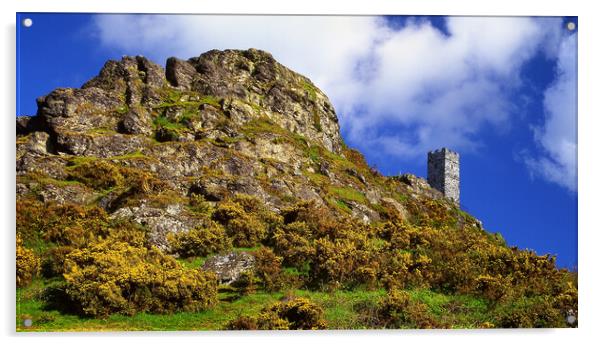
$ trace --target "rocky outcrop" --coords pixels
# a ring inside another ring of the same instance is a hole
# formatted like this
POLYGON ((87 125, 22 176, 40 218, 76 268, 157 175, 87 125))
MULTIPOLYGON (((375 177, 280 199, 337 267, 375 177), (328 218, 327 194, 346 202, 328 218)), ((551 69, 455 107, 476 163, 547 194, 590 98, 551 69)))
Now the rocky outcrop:
POLYGON ((187 215, 182 205, 178 204, 167 205, 166 207, 153 207, 143 203, 139 206, 135 207, 127 207, 119 209, 112 214, 112 217, 131 220, 149 229, 149 242, 161 249, 165 250, 169 248, 166 236, 170 233, 176 233, 186 231, 196 226, 198 221, 187 215))
POLYGON ((383 212, 396 212, 402 219, 408 215, 399 195, 408 195, 413 199, 443 197, 423 180, 409 175, 396 178, 386 178, 369 168, 359 153, 344 146, 334 108, 326 96, 310 80, 280 64, 267 52, 250 50, 213 50, 187 60, 168 58, 165 69, 141 56, 127 57, 105 63, 98 75, 79 88, 59 88, 37 99, 38 109, 35 117, 17 117, 17 197, 35 197, 44 202, 92 204, 102 207, 115 218, 127 218, 148 228, 152 243, 163 249, 169 247, 165 235, 199 226, 203 223, 188 211, 192 196, 203 196, 206 201, 215 203, 239 193, 256 196, 275 212, 300 200, 313 200, 316 204, 330 208, 332 212, 349 214, 367 223, 380 220, 383 212), (108 190, 88 185, 73 177, 73 169, 92 161, 100 161, 122 175, 143 185, 120 185, 108 190), (144 187, 151 180, 161 182, 161 190, 144 187))
POLYGON ((203 270, 211 271, 216 273, 218 280, 220 284, 229 285, 237 281, 242 273, 253 269, 255 261, 254 255, 244 252, 231 252, 224 255, 216 255, 211 257, 206 260, 202 267, 203 270))

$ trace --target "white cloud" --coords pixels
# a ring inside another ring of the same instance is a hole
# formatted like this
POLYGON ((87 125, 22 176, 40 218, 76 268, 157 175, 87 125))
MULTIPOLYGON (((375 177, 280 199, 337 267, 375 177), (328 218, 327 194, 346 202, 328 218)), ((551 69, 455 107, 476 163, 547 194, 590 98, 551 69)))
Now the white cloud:
POLYGON ((544 94, 544 108, 545 120, 544 124, 534 129, 534 139, 540 146, 543 152, 538 157, 526 156, 526 162, 532 173, 567 188, 572 191, 576 191, 577 187, 577 93, 576 34, 564 36, 561 42, 557 54, 556 79, 544 94))
MULTIPOLYGON (((518 106, 511 95, 522 84, 520 68, 540 50, 550 57, 556 57, 561 36, 561 18, 538 19, 523 17, 451 17, 446 20, 447 33, 442 32, 424 20, 409 19, 403 27, 394 29, 378 17, 236 16, 156 16, 100 15, 95 18, 94 27, 101 44, 125 54, 143 54, 161 62, 172 55, 187 59, 210 49, 245 48, 253 47, 270 51, 280 62, 312 79, 332 100, 339 116, 343 132, 351 145, 373 154, 386 154, 411 159, 441 145, 464 151, 476 150, 481 144, 477 136, 484 127, 494 126, 498 132, 508 129, 518 106)), ((556 140, 566 128, 560 113, 565 101, 566 82, 559 82, 546 93, 547 122, 536 133, 536 139, 545 150, 545 158, 530 158, 529 165, 542 171, 542 176, 555 181, 562 181, 554 167, 563 169, 566 174, 571 168, 573 137, 566 137, 566 144, 561 144, 556 140)))

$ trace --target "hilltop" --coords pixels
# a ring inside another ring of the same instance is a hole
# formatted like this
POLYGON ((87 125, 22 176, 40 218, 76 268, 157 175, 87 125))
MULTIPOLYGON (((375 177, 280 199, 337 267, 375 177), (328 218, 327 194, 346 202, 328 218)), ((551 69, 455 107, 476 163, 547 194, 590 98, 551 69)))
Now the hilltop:
POLYGON ((17 248, 18 320, 33 318, 35 330, 94 329, 102 326, 93 320, 109 320, 109 329, 260 329, 510 327, 567 327, 566 316, 577 314, 577 288, 574 274, 555 268, 554 258, 507 246, 499 234, 488 233, 477 220, 428 185, 424 179, 408 174, 388 178, 366 164, 361 153, 347 146, 341 136, 336 112, 328 97, 307 78, 278 63, 268 52, 249 50, 210 51, 188 60, 168 58, 165 69, 140 55, 107 62, 98 75, 78 89, 57 89, 38 99, 37 115, 17 117, 17 248), (187 322, 173 323, 173 312, 187 322))

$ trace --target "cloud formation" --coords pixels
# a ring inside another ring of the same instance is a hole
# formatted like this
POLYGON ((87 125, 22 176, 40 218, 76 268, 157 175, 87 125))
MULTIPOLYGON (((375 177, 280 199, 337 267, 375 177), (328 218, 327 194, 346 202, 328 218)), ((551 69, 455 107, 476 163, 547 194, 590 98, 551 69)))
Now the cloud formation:
POLYGON ((525 160, 533 175, 539 176, 565 187, 571 191, 577 191, 577 61, 576 46, 577 40, 576 33, 563 37, 558 50, 555 80, 544 93, 544 108, 545 122, 540 126, 533 128, 534 138, 542 151, 537 157, 527 156, 525 160))
MULTIPOLYGON (((559 52, 569 55, 574 51, 565 41, 559 50, 561 18, 495 17, 450 17, 445 20, 445 31, 426 20, 409 18, 403 25, 394 27, 382 18, 341 16, 336 17, 306 16, 162 16, 98 15, 94 21, 94 31, 103 46, 128 54, 143 54, 162 62, 169 56, 192 57, 210 49, 243 48, 253 47, 270 51, 280 62, 312 79, 332 100, 339 116, 343 133, 352 145, 370 154, 394 155, 402 159, 413 159, 431 149, 446 146, 465 152, 478 149, 481 144, 478 133, 489 125, 501 132, 510 127, 513 114, 518 114, 514 93, 521 85, 521 67, 540 51, 554 59, 559 52)), ((542 149, 542 155, 528 158, 528 166, 540 176, 559 183, 576 166, 571 160, 571 145, 575 144, 574 136, 564 134, 566 117, 570 117, 566 92, 571 78, 564 55, 559 55, 559 77, 545 95, 546 122, 534 132, 534 138, 542 149), (556 141, 560 137, 564 139, 563 144, 556 141)))

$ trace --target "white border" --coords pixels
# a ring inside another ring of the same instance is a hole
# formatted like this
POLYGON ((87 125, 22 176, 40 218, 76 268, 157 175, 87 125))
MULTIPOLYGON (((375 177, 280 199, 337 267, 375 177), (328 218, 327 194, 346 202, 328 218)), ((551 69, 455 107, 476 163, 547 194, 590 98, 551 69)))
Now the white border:
POLYGON ((2 7, 2 61, 0 73, 4 79, 1 85, 0 99, 4 109, 1 126, 2 130, 2 196, 1 201, 3 245, 2 254, 3 282, 0 286, 3 310, 0 317, 3 336, 10 343, 43 344, 78 344, 82 342, 100 344, 109 340, 123 342, 142 341, 149 344, 162 344, 171 340, 207 343, 229 341, 273 344, 285 342, 289 344, 304 344, 316 342, 340 342, 360 344, 376 340, 380 342, 452 343, 459 342, 464 344, 555 343, 567 344, 588 343, 594 339, 601 339, 598 330, 601 319, 600 288, 600 248, 602 241, 600 226, 600 178, 602 174, 598 147, 602 147, 599 133, 602 110, 600 105, 601 89, 594 83, 600 79, 600 66, 602 59, 599 43, 602 39, 593 35, 602 33, 601 13, 594 8, 595 1, 521 0, 492 1, 474 0, 363 0, 336 1, 332 0, 273 1, 229 0, 195 1, 191 0, 86 0, 78 2, 58 0, 31 0, 5 1, 2 7), (579 283, 579 329, 546 330, 409 331, 332 331, 321 333, 240 333, 204 332, 77 334, 15 334, 14 258, 14 161, 15 67, 15 14, 21 12, 185 13, 311 14, 382 14, 477 15, 554 15, 579 17, 579 139, 579 283))

